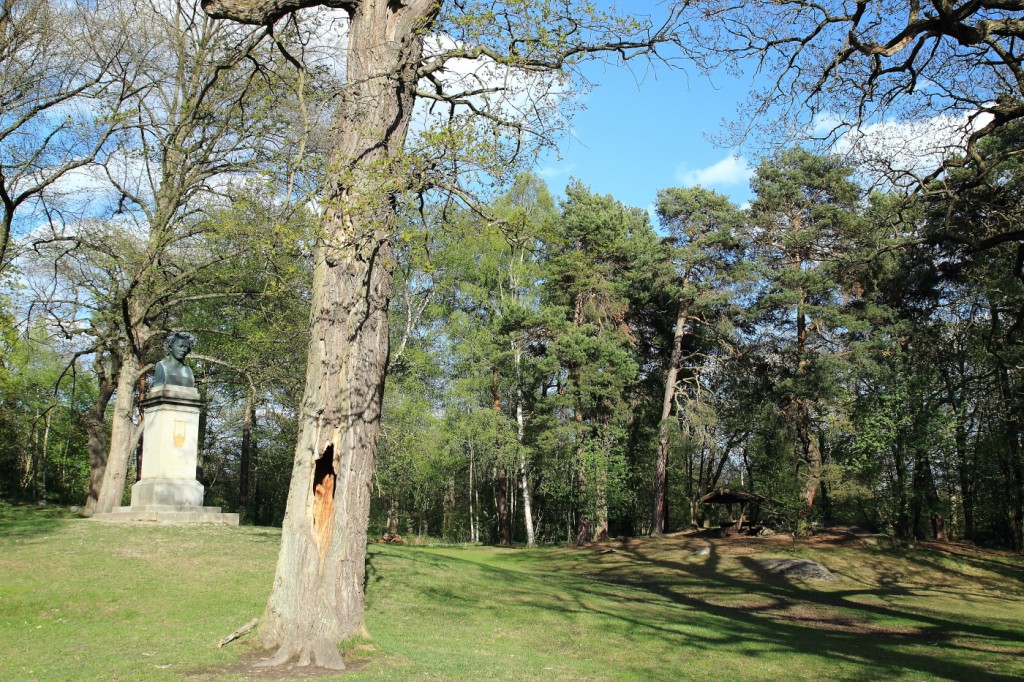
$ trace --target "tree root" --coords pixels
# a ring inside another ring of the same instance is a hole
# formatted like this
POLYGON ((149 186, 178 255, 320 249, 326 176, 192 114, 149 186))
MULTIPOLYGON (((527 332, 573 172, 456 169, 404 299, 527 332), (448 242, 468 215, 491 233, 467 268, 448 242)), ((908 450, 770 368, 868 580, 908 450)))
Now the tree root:
POLYGON ((334 670, 342 670, 346 668, 342 657, 335 643, 331 643, 324 640, 320 640, 312 642, 284 642, 269 659, 254 664, 258 667, 275 667, 285 664, 294 657, 298 657, 297 666, 306 667, 314 664, 318 667, 334 670))

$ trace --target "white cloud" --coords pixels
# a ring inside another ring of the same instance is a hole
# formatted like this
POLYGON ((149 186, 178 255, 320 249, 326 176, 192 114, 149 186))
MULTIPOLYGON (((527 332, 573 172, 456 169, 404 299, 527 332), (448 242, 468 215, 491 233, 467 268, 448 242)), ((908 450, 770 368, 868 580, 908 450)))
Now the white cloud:
POLYGON ((536 174, 542 178, 549 179, 561 177, 567 177, 573 173, 577 167, 575 163, 567 163, 569 164, 546 165, 536 170, 536 174))
MULTIPOLYGON (((449 124, 453 118, 457 119, 455 126, 469 132, 468 139, 473 144, 491 144, 502 135, 509 140, 516 138, 527 147, 541 139, 530 134, 545 136, 569 129, 562 104, 563 100, 575 98, 577 93, 569 89, 566 77, 554 71, 537 72, 501 65, 485 55, 474 59, 451 57, 446 60, 443 67, 433 74, 434 81, 425 79, 419 84, 421 92, 460 101, 453 108, 448 101, 438 101, 428 96, 418 97, 410 130, 410 144, 414 146, 420 143, 418 138, 428 130, 449 124), (479 123, 485 116, 508 125, 489 126, 479 123), (481 116, 470 116, 470 103, 481 116), (439 84, 444 94, 435 93, 439 84), (474 119, 479 127, 473 129, 474 119)), ((425 38, 424 53, 429 57, 457 53, 463 45, 446 34, 438 34, 425 38)))
POLYGON ((711 165, 700 169, 689 169, 685 163, 676 170, 676 179, 681 185, 689 187, 700 186, 712 188, 717 187, 741 185, 748 183, 754 172, 752 168, 744 157, 736 155, 730 155, 711 165))
POLYGON ((318 6, 297 11, 295 17, 299 33, 299 39, 303 46, 300 57, 308 69, 318 68, 326 70, 339 84, 345 80, 349 19, 346 10, 318 6))
POLYGON ((883 121, 851 129, 842 134, 833 145, 833 151, 848 157, 852 163, 861 169, 870 184, 886 186, 911 184, 935 170, 945 159, 963 152, 968 136, 991 121, 991 116, 985 112, 972 114, 940 115, 918 121, 883 121))

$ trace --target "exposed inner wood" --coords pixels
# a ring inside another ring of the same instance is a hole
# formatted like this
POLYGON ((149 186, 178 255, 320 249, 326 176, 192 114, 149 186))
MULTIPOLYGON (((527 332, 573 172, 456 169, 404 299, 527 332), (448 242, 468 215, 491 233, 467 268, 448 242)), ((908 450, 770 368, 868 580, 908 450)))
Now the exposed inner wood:
POLYGON ((314 532, 321 555, 323 555, 330 543, 333 530, 335 481, 336 475, 334 467, 334 446, 330 444, 315 464, 313 482, 314 501, 313 506, 313 520, 314 532))

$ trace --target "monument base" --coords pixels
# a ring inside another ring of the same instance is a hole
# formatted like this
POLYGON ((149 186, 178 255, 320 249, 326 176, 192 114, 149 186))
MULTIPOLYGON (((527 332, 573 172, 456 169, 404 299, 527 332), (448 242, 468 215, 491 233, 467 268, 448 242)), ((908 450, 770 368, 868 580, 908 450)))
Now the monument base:
POLYGON ((103 521, 133 523, 151 523, 171 525, 202 523, 209 523, 239 526, 239 513, 222 513, 220 507, 184 506, 151 504, 126 507, 119 507, 109 513, 96 514, 90 518, 103 521))
POLYGON ((204 488, 196 479, 144 478, 132 485, 131 507, 150 506, 155 505, 181 507, 202 507, 204 496, 204 488))
POLYGON ((145 419, 141 479, 132 486, 131 506, 119 507, 108 513, 95 514, 92 518, 104 521, 173 524, 211 523, 237 526, 240 522, 238 513, 222 513, 220 507, 204 507, 204 486, 196 480, 200 404, 198 391, 193 387, 162 384, 152 388, 147 399, 142 402, 145 409, 145 419))

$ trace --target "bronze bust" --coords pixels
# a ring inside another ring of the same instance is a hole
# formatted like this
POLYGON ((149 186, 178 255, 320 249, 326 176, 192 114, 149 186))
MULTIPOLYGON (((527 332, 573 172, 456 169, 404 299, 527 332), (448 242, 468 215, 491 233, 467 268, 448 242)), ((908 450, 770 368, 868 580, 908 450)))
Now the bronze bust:
POLYGON ((193 373, 189 367, 183 364, 183 360, 191 350, 195 342, 195 337, 186 332, 171 332, 166 338, 164 344, 165 358, 156 364, 153 386, 168 385, 191 387, 195 385, 193 373))

